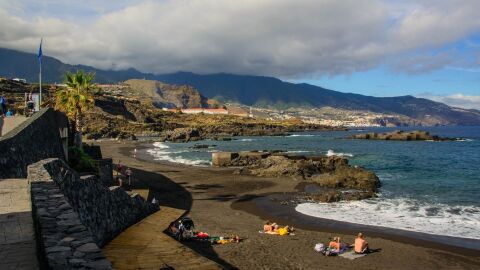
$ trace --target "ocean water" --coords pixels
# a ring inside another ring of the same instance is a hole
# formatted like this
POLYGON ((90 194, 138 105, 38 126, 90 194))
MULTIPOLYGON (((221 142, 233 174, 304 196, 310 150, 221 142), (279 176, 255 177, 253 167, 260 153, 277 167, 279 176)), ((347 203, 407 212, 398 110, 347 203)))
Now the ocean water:
MULTIPOLYGON (((178 144, 172 143, 154 143, 146 151, 156 160, 176 162, 198 166, 210 166, 211 153, 217 151, 268 150, 283 150, 293 154, 312 155, 338 155, 348 157, 351 164, 362 166, 375 172, 383 183, 378 198, 354 202, 343 202, 326 204, 312 203, 301 204, 296 207, 297 211, 306 215, 341 221, 409 230, 433 234, 480 239, 480 127, 431 127, 422 129, 441 136, 463 138, 464 140, 444 142, 413 141, 409 142, 391 141, 348 140, 344 138, 353 134, 371 131, 381 132, 395 130, 391 128, 370 128, 360 131, 316 132, 300 133, 289 136, 239 137, 233 141, 203 141, 178 144), (216 145, 206 149, 191 149, 194 144, 203 144, 216 145)), ((407 130, 414 128, 401 128, 407 130)))

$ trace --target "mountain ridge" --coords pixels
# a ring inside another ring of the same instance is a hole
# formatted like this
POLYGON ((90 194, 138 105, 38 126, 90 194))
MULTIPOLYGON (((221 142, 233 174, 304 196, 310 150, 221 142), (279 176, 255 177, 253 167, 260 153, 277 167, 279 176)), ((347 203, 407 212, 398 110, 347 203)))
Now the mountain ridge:
MULTIPOLYGON (((61 81, 64 72, 79 69, 96 73, 96 83, 116 83, 132 79, 142 79, 157 80, 168 84, 183 85, 189 85, 199 90, 202 95, 210 99, 216 99, 222 102, 237 102, 248 106, 269 107, 284 109, 294 107, 304 107, 317 108, 327 106, 348 110, 362 110, 380 113, 398 114, 414 119, 423 125, 480 125, 480 111, 476 110, 456 108, 437 102, 422 98, 417 98, 409 95, 396 97, 375 97, 352 93, 340 92, 304 83, 297 84, 283 81, 277 78, 264 76, 238 75, 223 73, 201 75, 189 72, 180 72, 168 74, 159 74, 143 73, 133 68, 125 70, 103 70, 83 65, 72 65, 66 64, 52 57, 43 56, 43 81, 51 83, 61 81)), ((0 48, 0 75, 10 77, 20 77, 32 81, 37 81, 38 65, 36 55, 13 50, 0 48)))

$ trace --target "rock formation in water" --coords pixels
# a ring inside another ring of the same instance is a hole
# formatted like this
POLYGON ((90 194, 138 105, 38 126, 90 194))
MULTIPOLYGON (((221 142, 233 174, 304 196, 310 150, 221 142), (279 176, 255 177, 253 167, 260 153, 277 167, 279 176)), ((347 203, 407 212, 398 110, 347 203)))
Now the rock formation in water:
POLYGON ((448 141, 457 140, 454 138, 440 137, 436 135, 432 135, 426 131, 415 130, 417 131, 405 131, 399 130, 401 131, 397 131, 382 133, 371 132, 367 133, 354 135, 348 138, 352 139, 356 139, 379 140, 389 140, 410 141, 448 141))
POLYGON ((361 167, 348 165, 348 159, 343 157, 333 156, 328 157, 324 156, 316 157, 292 156, 282 153, 260 152, 255 151, 251 152, 242 152, 238 153, 224 152, 213 153, 212 158, 212 164, 215 166, 231 166, 240 167, 234 173, 253 175, 264 177, 292 177, 296 179, 305 180, 316 184, 322 188, 322 192, 305 195, 311 200, 323 202, 329 202, 343 200, 355 200, 374 197, 380 185, 378 177, 372 172, 361 167))

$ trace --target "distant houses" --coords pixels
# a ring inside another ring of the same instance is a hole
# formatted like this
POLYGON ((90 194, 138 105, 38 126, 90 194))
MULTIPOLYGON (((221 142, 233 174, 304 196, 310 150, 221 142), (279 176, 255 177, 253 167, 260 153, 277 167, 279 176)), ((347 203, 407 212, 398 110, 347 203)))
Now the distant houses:
POLYGON ((208 114, 213 114, 211 115, 218 114, 225 115, 229 114, 228 110, 227 110, 223 108, 216 109, 200 108, 181 109, 177 108, 171 109, 167 108, 163 108, 164 111, 177 112, 181 112, 187 114, 197 114, 201 113, 208 114))

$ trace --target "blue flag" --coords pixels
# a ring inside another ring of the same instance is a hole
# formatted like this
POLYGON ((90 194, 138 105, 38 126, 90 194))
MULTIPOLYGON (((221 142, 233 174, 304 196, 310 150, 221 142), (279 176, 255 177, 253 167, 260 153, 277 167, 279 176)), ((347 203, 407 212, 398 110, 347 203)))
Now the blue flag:
POLYGON ((41 40, 38 52, 38 58, 40 62, 41 65, 42 59, 42 54, 43 56, 42 52, 42 48, 43 38, 41 38, 41 40))

